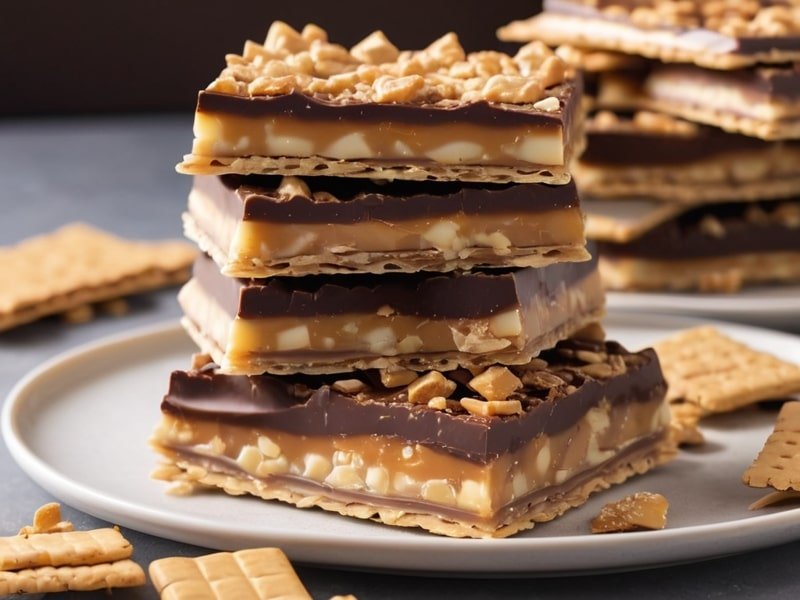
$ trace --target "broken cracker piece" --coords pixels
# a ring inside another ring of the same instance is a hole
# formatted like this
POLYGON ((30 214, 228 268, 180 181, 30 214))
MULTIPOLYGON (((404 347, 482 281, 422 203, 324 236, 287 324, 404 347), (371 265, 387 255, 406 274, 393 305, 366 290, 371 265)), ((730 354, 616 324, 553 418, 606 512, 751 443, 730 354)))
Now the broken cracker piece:
POLYGON ((73 524, 68 521, 63 521, 61 518, 60 503, 52 502, 41 506, 34 514, 33 524, 29 526, 25 526, 21 528, 18 535, 26 536, 32 534, 65 532, 74 530, 73 524))
POLYGON ((703 326, 682 331, 654 345, 669 387, 666 398, 671 402, 682 402, 695 404, 708 413, 728 412, 769 398, 786 396, 800 391, 800 366, 779 359, 767 353, 758 351, 725 335, 712 326, 703 326))
POLYGON ((600 514, 591 521, 591 533, 606 533, 662 529, 666 526, 667 513, 669 504, 666 498, 660 494, 648 492, 639 492, 612 503, 606 504, 601 510, 600 514))
POLYGON ((183 282, 187 279, 196 251, 190 244, 180 241, 154 242, 134 242, 114 236, 84 224, 70 224, 52 233, 32 238, 12 247, 0 248, 0 280, 15 282, 0 289, 0 331, 53 314, 64 313, 67 320, 81 322, 90 318, 91 304, 104 302, 127 295, 183 282))
POLYGON ((194 558, 184 557, 170 557, 153 561, 149 567, 150 577, 162 599, 224 600, 241 598, 295 600, 310 600, 311 597, 296 574, 285 554, 279 548, 257 548, 232 552, 221 552, 194 558))
POLYGON ((118 561, 87 566, 63 566, 59 567, 45 566, 17 571, 0 571, 0 596, 25 593, 35 593, 39 594, 68 591, 85 591, 114 588, 139 586, 145 583, 144 573, 140 566, 131 560, 126 559, 118 561))
POLYGON ((800 491, 800 402, 790 401, 784 404, 779 413, 774 430, 770 435, 761 451, 751 466, 744 473, 742 479, 747 486, 760 488, 771 487, 779 491, 793 490, 800 491))
POLYGON ((800 502, 800 492, 793 490, 788 490, 784 491, 774 491, 754 502, 748 507, 748 510, 756 510, 770 506, 783 503, 793 503, 800 502))
POLYGON ((117 529, 104 528, 88 531, 72 531, 0 537, 0 570, 15 570, 51 566, 80 566, 111 562, 131 557, 132 546, 117 529))
POLYGON ((705 443, 705 439, 698 425, 699 419, 705 414, 703 410, 695 404, 683 402, 670 403, 671 419, 670 425, 672 438, 678 446, 698 446, 705 443))

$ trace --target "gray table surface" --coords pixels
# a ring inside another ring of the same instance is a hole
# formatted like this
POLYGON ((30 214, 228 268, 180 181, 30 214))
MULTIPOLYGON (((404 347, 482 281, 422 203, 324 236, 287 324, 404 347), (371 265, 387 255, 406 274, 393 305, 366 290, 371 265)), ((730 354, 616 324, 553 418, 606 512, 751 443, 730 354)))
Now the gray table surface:
MULTIPOLYGON (((0 245, 7 245, 78 219, 133 238, 180 237, 180 217, 190 180, 175 173, 173 166, 189 146, 191 135, 190 116, 156 116, 0 121, 0 245)), ((298 572, 314 598, 326 599, 335 594, 353 593, 362 600, 382 598, 574 598, 713 598, 720 597, 794 599, 800 597, 800 542, 708 562, 626 573, 538 579, 455 579, 345 571, 298 565, 298 572)), ((123 317, 102 317, 84 325, 71 325, 52 319, 0 334, 0 398, 4 398, 16 380, 45 359, 83 343, 133 327, 179 317, 173 289, 134 299, 131 312, 123 317)), ((26 476, 12 460, 4 444, 0 446, 0 535, 10 535, 29 520, 37 506, 54 499, 26 476)), ((134 558, 145 567, 152 560, 165 556, 202 554, 208 550, 127 530, 123 531, 135 546, 134 558)), ((102 526, 106 523, 64 505, 63 514, 80 529, 102 526)), ((151 586, 113 592, 114 598, 156 598, 155 590, 151 586)), ((106 598, 106 592, 53 595, 57 597, 106 598)), ((403 556, 398 553, 397 564, 402 565, 403 556)))

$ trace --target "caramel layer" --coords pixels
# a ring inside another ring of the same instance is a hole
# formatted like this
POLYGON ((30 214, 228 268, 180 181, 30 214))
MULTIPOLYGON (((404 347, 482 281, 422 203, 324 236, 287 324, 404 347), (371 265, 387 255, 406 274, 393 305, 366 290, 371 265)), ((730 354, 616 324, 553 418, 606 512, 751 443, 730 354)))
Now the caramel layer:
POLYGON ((494 165, 527 168, 534 166, 563 166, 569 158, 564 132, 560 125, 540 124, 499 127, 456 122, 436 124, 339 120, 333 118, 325 122, 314 122, 282 115, 250 117, 221 113, 199 112, 195 115, 193 153, 197 157, 225 158, 241 156, 300 157, 318 156, 333 160, 376 160, 413 163, 428 162, 452 165, 494 165))

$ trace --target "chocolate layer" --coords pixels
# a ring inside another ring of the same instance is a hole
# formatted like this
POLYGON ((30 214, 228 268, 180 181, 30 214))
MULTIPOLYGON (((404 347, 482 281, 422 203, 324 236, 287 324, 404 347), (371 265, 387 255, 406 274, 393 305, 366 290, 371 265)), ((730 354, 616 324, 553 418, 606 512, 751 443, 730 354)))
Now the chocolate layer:
POLYGON ((580 205, 574 182, 565 185, 553 186, 542 184, 475 184, 452 182, 396 181, 383 183, 366 180, 332 177, 312 177, 303 179, 313 193, 324 192, 334 198, 324 201, 301 195, 286 198, 276 192, 282 178, 278 176, 251 176, 227 175, 222 177, 196 176, 194 186, 216 201, 227 213, 248 221, 260 221, 277 223, 350 224, 375 220, 398 221, 427 218, 437 218, 457 213, 471 214, 529 213, 572 208, 580 205))
MULTIPOLYGON (((174 371, 161 411, 185 418, 216 421, 257 428, 269 428, 300 435, 387 435, 439 449, 483 464, 505 453, 512 452, 540 434, 553 434, 566 430, 583 417, 588 410, 604 401, 614 404, 659 401, 667 390, 656 354, 649 349, 632 355, 616 342, 599 343, 567 340, 539 356, 548 363, 547 372, 558 377, 563 383, 552 388, 539 388, 529 384, 513 396, 523 404, 523 415, 484 417, 443 411, 408 403, 405 388, 389 390, 382 386, 376 372, 370 371, 328 376, 237 376, 217 374, 212 370, 197 372, 174 371), (595 378, 581 369, 588 364, 575 356, 578 350, 615 356, 626 364, 624 371, 606 379, 595 378), (358 378, 368 385, 367 391, 354 395, 337 392, 329 386, 342 378, 358 378)), ((471 378, 469 372, 446 372, 448 377, 461 382, 453 397, 475 396, 463 383, 471 378)), ((534 364, 511 368, 524 378, 526 370, 537 370, 534 364)))
POLYGON ((800 250, 800 199, 787 202, 732 203, 705 206, 694 209, 656 227, 633 241, 622 244, 604 242, 597 245, 602 256, 648 258, 664 260, 678 260, 692 258, 715 257, 758 252, 775 252, 800 250), (793 211, 794 217, 781 218, 781 213, 793 211), (710 225, 708 220, 713 220, 714 224, 710 225))
MULTIPOLYGON (((710 52, 747 55, 764 53, 772 50, 781 51, 796 51, 800 45, 800 36, 794 35, 756 37, 752 36, 734 37, 704 28, 679 28, 665 24, 653 28, 660 31, 669 30, 677 37, 691 43, 694 47, 703 48, 710 52)), ((581 0, 544 0, 544 9, 549 12, 580 16, 609 21, 623 22, 633 27, 638 27, 623 16, 609 15, 601 10, 610 6, 622 6, 630 9, 640 6, 647 6, 653 3, 634 0, 592 0, 591 5, 581 0)), ((766 2, 762 5, 766 7, 771 4, 766 2)))
POLYGON ((549 297, 563 282, 568 285, 589 275, 596 269, 596 260, 576 263, 558 263, 543 268, 499 269, 488 271, 453 272, 443 275, 427 273, 401 274, 357 274, 342 276, 273 277, 266 280, 238 280, 223 276, 211 258, 201 257, 195 262, 194 277, 199 284, 228 314, 246 319, 276 316, 312 317, 318 315, 338 315, 354 313, 372 313, 388 305, 398 314, 438 319, 484 317, 515 307, 527 307, 533 296, 549 297))
POLYGON ((484 101, 443 106, 430 104, 380 103, 348 102, 342 101, 332 102, 321 96, 311 96, 295 93, 273 96, 246 97, 203 91, 198 94, 197 113, 229 114, 246 117, 285 116, 310 121, 351 120, 355 122, 387 122, 430 125, 468 123, 497 127, 525 126, 555 129, 564 125, 566 131, 579 105, 580 93, 580 80, 574 80, 546 90, 548 95, 557 97, 561 104, 561 111, 551 112, 535 109, 530 105, 497 104, 484 101))
MULTIPOLYGON (((619 126, 611 128, 598 127, 591 122, 587 123, 587 147, 579 160, 586 164, 625 166, 654 165, 680 165, 708 159, 714 156, 742 152, 766 151, 777 143, 739 134, 729 133, 715 127, 696 125, 694 133, 682 132, 661 132, 634 127, 630 121, 622 121, 619 126)), ((800 146, 800 142, 783 142, 782 143, 800 146)))

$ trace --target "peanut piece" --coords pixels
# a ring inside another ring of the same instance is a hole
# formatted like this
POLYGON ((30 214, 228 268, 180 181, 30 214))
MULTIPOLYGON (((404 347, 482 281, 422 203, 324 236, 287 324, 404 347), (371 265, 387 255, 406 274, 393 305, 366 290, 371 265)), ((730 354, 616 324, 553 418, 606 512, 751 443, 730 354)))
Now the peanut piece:
POLYGON ((591 533, 605 533, 644 530, 663 529, 666 525, 666 520, 669 503, 663 495, 649 492, 639 492, 612 503, 606 504, 601 510, 600 514, 591 521, 591 533))
POLYGON ((522 381, 507 368, 502 366, 492 366, 470 380, 469 387, 479 393, 488 400, 493 401, 499 401, 504 400, 515 391, 523 387, 522 381))
POLYGON ((431 371, 417 379, 408 386, 407 392, 409 402, 416 404, 427 404, 429 400, 435 397, 440 396, 447 398, 456 390, 456 383, 447 379, 439 371, 431 371))

